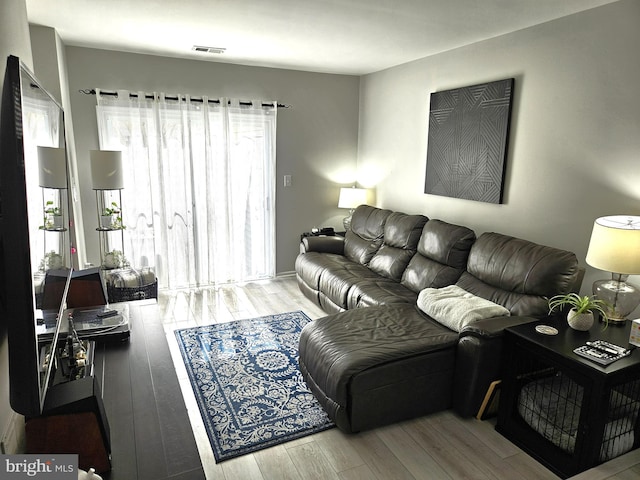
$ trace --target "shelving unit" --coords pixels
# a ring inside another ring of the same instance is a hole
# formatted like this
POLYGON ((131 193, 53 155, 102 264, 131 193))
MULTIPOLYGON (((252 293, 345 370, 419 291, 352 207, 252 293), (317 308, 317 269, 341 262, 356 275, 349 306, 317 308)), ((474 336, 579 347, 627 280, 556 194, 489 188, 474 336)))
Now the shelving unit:
POLYGON ((50 268, 61 268, 67 265, 69 249, 67 232, 69 223, 67 209, 67 188, 52 188, 42 187, 43 224, 39 227, 44 236, 43 248, 41 266, 41 270, 46 270, 50 268))
POLYGON ((39 266, 38 270, 41 275, 51 268, 57 269, 70 266, 71 262, 70 239, 68 234, 69 228, 69 206, 66 164, 66 152, 64 148, 37 146, 39 183, 42 197, 42 223, 39 228, 43 232, 44 238, 42 245, 42 258, 38 261, 39 266))
POLYGON ((42 297, 46 272, 51 269, 56 270, 69 267, 71 263, 71 247, 68 233, 69 220, 67 208, 67 188, 57 188, 41 187, 42 195, 42 222, 39 229, 43 236, 42 242, 38 241, 37 244, 41 244, 42 249, 33 249, 34 259, 33 279, 36 308, 41 308, 42 297))
POLYGON ((109 252, 119 251, 122 255, 121 259, 124 260, 124 228, 121 209, 122 201, 122 197, 121 190, 95 190, 96 198, 98 226, 96 229, 98 233, 101 267, 106 269, 119 268, 126 266, 124 263, 114 261, 114 254, 109 252), (106 211, 113 210, 113 207, 117 207, 118 213, 105 215, 106 211))
POLYGON ((153 271, 148 268, 139 270, 132 268, 125 259, 123 214, 122 213, 122 190, 124 186, 121 151, 91 151, 92 182, 96 197, 98 227, 96 228, 99 238, 100 260, 104 280, 106 284, 108 299, 110 303, 150 298, 157 298, 157 280, 153 271))

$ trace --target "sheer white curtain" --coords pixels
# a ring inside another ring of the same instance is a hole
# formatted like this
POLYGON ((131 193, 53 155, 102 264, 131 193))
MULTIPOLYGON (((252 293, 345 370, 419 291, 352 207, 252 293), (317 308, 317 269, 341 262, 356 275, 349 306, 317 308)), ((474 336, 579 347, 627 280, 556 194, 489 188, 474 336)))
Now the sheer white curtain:
POLYGON ((98 93, 97 115, 101 150, 123 150, 125 187, 122 193, 122 208, 125 225, 125 255, 133 267, 153 266, 161 287, 176 288, 211 285, 273 277, 275 273, 275 153, 277 104, 264 108, 259 100, 246 106, 235 100, 220 99, 220 103, 211 103, 206 97, 195 99, 188 97, 168 98, 163 93, 147 97, 142 91, 133 96, 127 91, 119 91, 117 96, 98 93))

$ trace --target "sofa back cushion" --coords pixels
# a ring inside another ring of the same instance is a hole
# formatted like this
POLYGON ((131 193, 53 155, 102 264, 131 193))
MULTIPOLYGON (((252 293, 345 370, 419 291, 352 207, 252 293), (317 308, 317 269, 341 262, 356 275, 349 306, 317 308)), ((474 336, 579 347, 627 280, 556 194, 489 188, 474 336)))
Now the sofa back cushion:
POLYGON ((383 242, 384 230, 385 224, 387 219, 392 212, 390 210, 382 209, 366 205, 360 205, 355 210, 352 216, 351 227, 345 235, 344 255, 352 261, 364 265, 368 265, 372 257, 379 249, 383 242))
POLYGON ((497 233, 492 232, 482 234, 473 245, 467 263, 467 269, 456 284, 471 293, 499 304, 509 309, 512 315, 520 315, 540 317, 548 313, 548 298, 554 295, 570 292, 574 287, 579 271, 577 257, 571 252, 547 246, 540 245, 529 241, 497 233))
POLYGON ((467 227, 455 225, 436 219, 430 219, 424 226, 418 243, 417 252, 411 259, 403 274, 401 281, 402 285, 417 293, 426 288, 439 288, 454 284, 465 269, 469 252, 476 238, 475 233, 467 227))
POLYGON ((412 257, 416 253, 418 242, 428 218, 422 215, 409 215, 398 212, 393 212, 387 218, 384 228, 383 244, 369 262, 369 268, 381 276, 399 281, 412 257))

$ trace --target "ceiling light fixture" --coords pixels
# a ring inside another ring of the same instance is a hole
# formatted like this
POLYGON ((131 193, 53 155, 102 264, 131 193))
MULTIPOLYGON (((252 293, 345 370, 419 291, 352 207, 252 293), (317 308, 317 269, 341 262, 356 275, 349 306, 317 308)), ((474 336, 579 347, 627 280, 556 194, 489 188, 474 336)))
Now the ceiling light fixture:
POLYGON ((223 54, 226 50, 226 48, 222 47, 211 47, 194 45, 192 48, 193 51, 205 53, 216 54, 223 54))

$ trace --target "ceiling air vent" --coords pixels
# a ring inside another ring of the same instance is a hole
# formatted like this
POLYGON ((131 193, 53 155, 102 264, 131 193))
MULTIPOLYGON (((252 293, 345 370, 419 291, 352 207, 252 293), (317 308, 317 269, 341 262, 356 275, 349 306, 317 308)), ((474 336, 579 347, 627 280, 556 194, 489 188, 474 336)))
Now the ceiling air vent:
POLYGON ((192 48, 193 51, 205 53, 216 54, 223 54, 226 50, 226 48, 220 47, 211 47, 194 45, 192 48))

